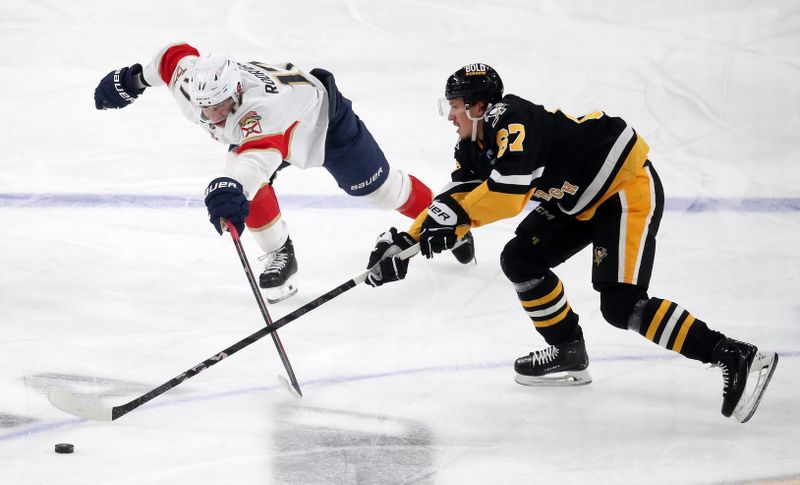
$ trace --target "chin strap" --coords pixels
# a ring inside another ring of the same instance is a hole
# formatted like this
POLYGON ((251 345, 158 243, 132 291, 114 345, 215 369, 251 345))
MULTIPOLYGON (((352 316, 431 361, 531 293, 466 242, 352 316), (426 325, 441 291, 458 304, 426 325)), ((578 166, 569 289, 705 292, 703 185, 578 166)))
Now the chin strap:
MULTIPOLYGON (((465 104, 465 108, 467 117, 472 123, 472 128, 471 141, 474 142, 477 140, 478 125, 478 121, 479 121, 484 117, 473 118, 470 111, 471 108, 471 104, 465 104)), ((487 104, 485 112, 489 112, 493 104, 487 104)))

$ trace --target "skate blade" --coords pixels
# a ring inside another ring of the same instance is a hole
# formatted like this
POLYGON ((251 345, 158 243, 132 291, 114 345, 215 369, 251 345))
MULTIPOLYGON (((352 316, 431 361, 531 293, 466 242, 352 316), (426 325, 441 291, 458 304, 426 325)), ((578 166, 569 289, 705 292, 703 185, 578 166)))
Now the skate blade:
POLYGON ((755 413, 760 402, 773 375, 778 363, 778 354, 770 352, 758 352, 751 366, 751 370, 748 376, 745 390, 733 412, 735 419, 741 423, 747 422, 755 413), (755 383, 751 384, 753 377, 757 377, 755 383))
POLYGON ((536 387, 572 387, 590 384, 592 380, 590 373, 586 370, 580 371, 570 371, 544 376, 529 376, 518 374, 515 377, 515 382, 522 385, 536 387))
POLYGON ((458 262, 465 265, 470 263, 477 264, 474 250, 474 242, 472 242, 473 248, 461 248, 469 242, 463 238, 454 245, 451 252, 458 262))
POLYGON ((266 288, 263 290, 268 303, 277 303, 286 299, 296 294, 299 289, 294 280, 294 277, 290 277, 285 284, 279 287, 270 288, 266 288))

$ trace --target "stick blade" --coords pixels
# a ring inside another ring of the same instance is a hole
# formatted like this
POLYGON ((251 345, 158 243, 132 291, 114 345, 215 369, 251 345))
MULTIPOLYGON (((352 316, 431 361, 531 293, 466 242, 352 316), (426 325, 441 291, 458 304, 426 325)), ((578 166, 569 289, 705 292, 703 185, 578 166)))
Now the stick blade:
POLYGON ((53 406, 67 413, 81 418, 98 421, 107 421, 109 422, 113 420, 113 409, 88 402, 82 399, 75 394, 65 389, 58 387, 52 387, 48 393, 48 399, 53 406))

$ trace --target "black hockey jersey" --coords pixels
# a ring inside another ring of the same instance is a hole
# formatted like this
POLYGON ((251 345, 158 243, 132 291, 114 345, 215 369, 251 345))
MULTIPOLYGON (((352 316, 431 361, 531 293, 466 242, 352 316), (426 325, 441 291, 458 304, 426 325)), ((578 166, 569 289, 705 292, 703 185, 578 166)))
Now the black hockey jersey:
MULTIPOLYGON (((457 166, 452 175, 452 182, 441 192, 455 196, 470 216, 473 228, 519 214, 530 199, 555 202, 561 211, 582 220, 590 219, 599 204, 618 191, 624 182, 634 177, 642 168, 647 159, 648 147, 642 138, 620 118, 609 116, 602 112, 594 112, 576 119, 558 110, 552 112, 515 95, 506 95, 501 101, 491 106, 483 120, 483 143, 463 139, 456 145, 455 154, 457 166)), ((423 218, 419 217, 409 232, 416 237, 423 218)))

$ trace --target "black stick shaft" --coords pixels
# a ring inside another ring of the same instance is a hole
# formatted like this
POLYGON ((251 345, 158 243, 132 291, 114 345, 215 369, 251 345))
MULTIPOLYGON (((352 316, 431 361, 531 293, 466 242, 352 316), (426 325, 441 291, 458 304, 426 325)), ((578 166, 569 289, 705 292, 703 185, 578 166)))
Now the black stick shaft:
MULTIPOLYGON (((239 237, 236 227, 228 221, 225 221, 227 225, 252 291, 267 326, 271 325, 272 321, 267 308, 253 274, 239 237)), ((279 356, 288 375, 292 386, 299 395, 302 396, 302 392, 282 343, 277 333, 273 331, 271 336, 279 356)))
POLYGON ((255 332, 161 385, 123 405, 112 407, 112 420, 115 420, 169 390, 177 386, 186 380, 198 374, 264 337, 269 334, 274 334, 275 331, 354 287, 363 280, 363 276, 349 280, 281 318, 273 323, 255 332))
MULTIPOLYGON (((333 299, 356 286, 364 281, 368 273, 364 273, 343 283, 312 301, 304 305, 274 322, 248 336, 152 390, 122 405, 113 407, 111 420, 115 420, 160 395, 177 386, 186 380, 198 374, 264 337, 272 333, 314 309, 333 299)), ((420 247, 416 245, 400 253, 399 257, 406 259, 416 254, 420 247)))

